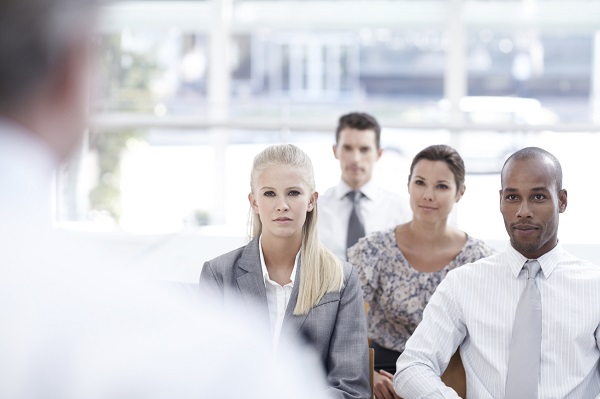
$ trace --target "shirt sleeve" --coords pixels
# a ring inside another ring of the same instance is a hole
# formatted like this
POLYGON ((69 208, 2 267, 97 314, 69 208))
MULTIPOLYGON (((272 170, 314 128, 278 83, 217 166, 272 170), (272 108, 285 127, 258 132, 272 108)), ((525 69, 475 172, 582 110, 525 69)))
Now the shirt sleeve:
POLYGON ((455 290, 455 272, 450 272, 438 287, 424 311, 423 319, 407 343, 404 351, 397 361, 397 370, 394 380, 394 387, 399 396, 407 398, 459 398, 455 391, 448 387, 441 381, 440 377, 460 343, 464 340, 466 333, 464 318, 453 294, 455 290))
POLYGON ((365 301, 370 304, 378 285, 378 274, 377 267, 379 252, 376 245, 372 245, 372 237, 362 238, 355 245, 348 249, 348 262, 352 264, 357 270, 358 276, 363 293, 365 301))

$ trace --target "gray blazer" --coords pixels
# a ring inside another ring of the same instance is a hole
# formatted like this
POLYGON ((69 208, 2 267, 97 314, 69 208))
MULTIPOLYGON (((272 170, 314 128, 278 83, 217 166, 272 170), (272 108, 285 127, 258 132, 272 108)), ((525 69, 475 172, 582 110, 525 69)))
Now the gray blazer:
MULTIPOLYGON (((298 283, 294 285, 284 319, 281 334, 307 339, 310 345, 317 351, 326 370, 330 396, 334 398, 353 399, 369 399, 371 395, 370 388, 367 332, 363 298, 356 271, 349 263, 344 262, 344 286, 340 292, 332 292, 325 294, 318 304, 306 315, 296 316, 293 313, 298 297, 298 283)), ((260 260, 258 239, 256 238, 247 245, 205 263, 200 276, 201 289, 215 291, 225 303, 242 301, 254 309, 258 306, 267 326, 269 325, 269 318, 266 292, 260 260)), ((299 261, 296 274, 296 282, 300 281, 301 266, 299 261)))

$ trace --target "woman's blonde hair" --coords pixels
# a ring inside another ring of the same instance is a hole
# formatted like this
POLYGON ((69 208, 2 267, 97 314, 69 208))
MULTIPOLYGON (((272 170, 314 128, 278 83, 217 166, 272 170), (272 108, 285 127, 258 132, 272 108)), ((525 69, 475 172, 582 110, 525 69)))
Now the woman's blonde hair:
MULTIPOLYGON (((294 311, 295 315, 307 314, 321 299, 327 293, 341 290, 343 283, 343 266, 341 260, 322 245, 318 238, 317 227, 317 204, 315 203, 312 211, 306 214, 301 247, 301 268, 298 300, 294 311)), ((288 165, 297 168, 311 194, 315 192, 315 185, 314 172, 311 160, 300 148, 292 144, 271 145, 254 157, 250 182, 253 194, 258 177, 265 169, 282 165, 288 165)), ((251 240, 262 233, 262 225, 259 215, 251 211, 249 227, 251 240)))

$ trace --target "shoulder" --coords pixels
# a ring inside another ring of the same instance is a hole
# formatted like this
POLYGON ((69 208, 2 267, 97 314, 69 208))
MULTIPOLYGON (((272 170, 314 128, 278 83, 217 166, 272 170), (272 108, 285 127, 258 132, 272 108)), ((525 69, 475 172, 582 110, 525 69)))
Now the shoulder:
POLYGON ((215 272, 223 272, 238 262, 243 255, 245 250, 250 246, 246 245, 224 254, 214 258, 215 259, 210 260, 205 263, 205 267, 207 266, 211 268, 215 272))
POLYGON ((376 254, 395 244, 395 238, 394 229, 385 229, 387 230, 378 231, 371 233, 364 237, 360 238, 358 242, 354 246, 349 249, 349 258, 356 256, 361 253, 365 253, 372 255, 376 254))
POLYGON ((319 201, 328 201, 334 199, 336 196, 336 187, 338 186, 332 186, 327 189, 321 194, 319 196, 319 201))
POLYGON ((343 270, 343 290, 347 287, 358 286, 358 276, 356 268, 353 265, 346 261, 342 261, 343 265, 342 264, 343 270))
POLYGON ((504 270, 507 266, 506 255, 504 252, 500 252, 468 262, 457 268, 450 271, 446 278, 456 278, 461 280, 480 279, 490 279, 495 272, 499 270, 504 270))
POLYGON ((586 278, 595 280, 600 281, 600 266, 592 262, 578 257, 570 253, 571 252, 564 251, 562 256, 558 264, 568 269, 570 273, 572 273, 575 275, 580 275, 586 278))
POLYGON ((394 228, 378 231, 371 233, 366 236, 359 239, 359 243, 365 246, 377 246, 381 244, 388 245, 391 243, 395 243, 396 239, 395 238, 395 226, 394 228))
POLYGON ((338 208, 340 204, 339 198, 337 198, 337 194, 336 185, 326 190, 324 193, 319 195, 317 203, 318 211, 318 222, 321 227, 323 227, 328 224, 330 219, 333 218, 335 219, 338 208))
POLYGON ((465 255, 468 257, 473 257, 473 261, 483 257, 487 257, 497 252, 494 249, 484 241, 482 240, 468 235, 464 248, 465 255))

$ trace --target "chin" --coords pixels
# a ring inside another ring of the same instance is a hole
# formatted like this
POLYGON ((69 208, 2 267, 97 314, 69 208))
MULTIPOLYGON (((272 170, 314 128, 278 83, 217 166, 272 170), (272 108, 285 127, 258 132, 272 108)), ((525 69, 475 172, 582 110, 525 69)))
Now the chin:
POLYGON ((535 242, 522 242, 518 241, 513 238, 511 238, 511 243, 512 247, 522 254, 529 253, 529 254, 537 252, 541 247, 541 243, 537 241, 535 242))

